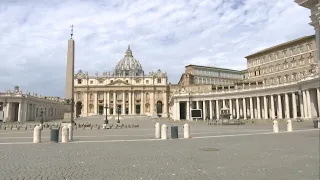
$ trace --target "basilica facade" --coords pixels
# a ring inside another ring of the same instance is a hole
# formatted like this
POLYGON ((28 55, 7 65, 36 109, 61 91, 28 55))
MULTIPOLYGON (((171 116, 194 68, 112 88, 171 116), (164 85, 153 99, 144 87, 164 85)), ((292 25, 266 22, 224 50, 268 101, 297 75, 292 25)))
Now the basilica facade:
POLYGON ((125 53, 124 57, 118 62, 113 71, 109 72, 104 72, 101 74, 97 73, 91 76, 86 72, 79 70, 74 77, 74 89, 75 111, 76 116, 87 116, 107 114, 108 115, 117 115, 118 113, 121 115, 145 115, 149 116, 156 115, 159 117, 168 117, 168 78, 166 72, 159 70, 145 74, 141 64, 133 55, 132 51, 129 46, 125 53))

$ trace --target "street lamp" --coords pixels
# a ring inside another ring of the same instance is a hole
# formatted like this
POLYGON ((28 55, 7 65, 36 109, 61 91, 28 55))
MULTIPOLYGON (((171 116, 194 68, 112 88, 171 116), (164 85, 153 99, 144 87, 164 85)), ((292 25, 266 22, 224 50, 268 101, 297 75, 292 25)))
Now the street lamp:
POLYGON ((105 122, 103 123, 108 124, 107 110, 109 107, 107 103, 105 107, 103 108, 107 109, 105 111, 106 115, 105 122))
POLYGON ((117 123, 120 123, 119 117, 121 109, 120 107, 117 108, 118 118, 117 123))
POLYGON ((39 111, 40 113, 41 118, 40 123, 42 125, 44 121, 43 120, 43 114, 45 111, 45 110, 41 108, 39 111))

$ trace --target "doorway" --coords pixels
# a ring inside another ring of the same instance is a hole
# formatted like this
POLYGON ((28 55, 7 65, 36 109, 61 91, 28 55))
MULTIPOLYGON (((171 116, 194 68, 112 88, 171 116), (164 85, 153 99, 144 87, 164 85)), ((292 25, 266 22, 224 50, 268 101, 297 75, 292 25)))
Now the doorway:
POLYGON ((162 101, 157 101, 156 106, 156 111, 158 116, 160 117, 163 112, 163 105, 162 101))
POLYGON ((103 113, 103 106, 101 105, 99 105, 99 107, 98 111, 99 115, 102 115, 103 113))
POLYGON ((136 105, 136 114, 140 114, 140 105, 136 105))
POLYGON ((82 101, 81 103, 80 101, 76 103, 76 117, 79 117, 82 113, 82 101))
POLYGON ((186 103, 184 102, 180 102, 179 106, 180 108, 180 120, 186 120, 186 103))

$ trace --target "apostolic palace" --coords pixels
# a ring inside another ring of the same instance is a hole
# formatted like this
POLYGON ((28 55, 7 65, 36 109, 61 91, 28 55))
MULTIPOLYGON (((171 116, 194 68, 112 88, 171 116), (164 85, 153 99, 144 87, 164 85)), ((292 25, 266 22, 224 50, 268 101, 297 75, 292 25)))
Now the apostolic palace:
MULTIPOLYGON (((295 0, 299 5, 311 10, 311 24, 315 29, 315 35, 306 36, 276 45, 245 57, 247 62, 247 69, 239 70, 193 65, 187 65, 179 81, 175 84, 168 83, 167 73, 159 69, 153 72, 146 73, 140 64, 129 45, 123 57, 111 72, 104 72, 91 75, 84 71, 80 70, 73 75, 71 79, 66 81, 67 85, 72 84, 69 97, 73 95, 74 108, 71 112, 78 117, 97 115, 112 115, 130 116, 137 115, 157 117, 167 117, 174 120, 194 120, 191 111, 199 110, 201 119, 220 119, 222 110, 228 110, 230 119, 263 119, 267 120, 278 119, 301 119, 308 120, 320 118, 320 104, 319 49, 320 41, 319 18, 320 14, 318 9, 319 3, 315 0, 295 0)), ((0 121, 17 121, 21 122, 37 120, 41 118, 45 120, 62 119, 65 111, 64 100, 57 97, 44 97, 34 93, 23 93, 17 85, 14 90, 8 90, 0 95, 0 121)), ((74 42, 71 35, 68 47, 68 59, 74 60, 74 42)), ((73 63, 67 65, 69 69, 74 69, 73 63)))

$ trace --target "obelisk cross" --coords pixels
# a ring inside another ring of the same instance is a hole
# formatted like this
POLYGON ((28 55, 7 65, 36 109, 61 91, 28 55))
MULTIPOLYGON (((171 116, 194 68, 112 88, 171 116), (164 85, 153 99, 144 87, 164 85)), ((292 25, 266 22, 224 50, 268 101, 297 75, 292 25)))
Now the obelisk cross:
POLYGON ((71 27, 70 25, 71 29, 71 39, 73 35, 73 26, 74 28, 73 23, 71 27))

